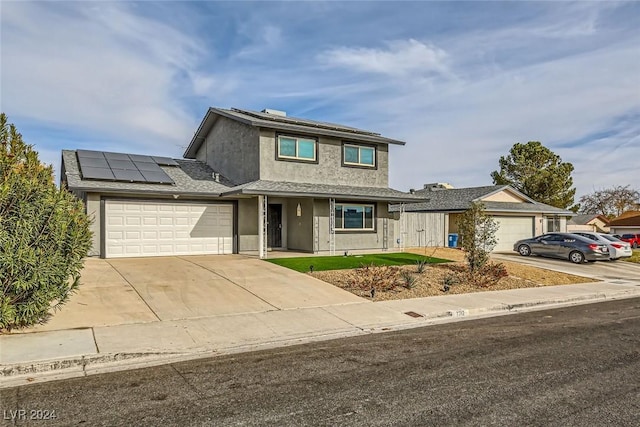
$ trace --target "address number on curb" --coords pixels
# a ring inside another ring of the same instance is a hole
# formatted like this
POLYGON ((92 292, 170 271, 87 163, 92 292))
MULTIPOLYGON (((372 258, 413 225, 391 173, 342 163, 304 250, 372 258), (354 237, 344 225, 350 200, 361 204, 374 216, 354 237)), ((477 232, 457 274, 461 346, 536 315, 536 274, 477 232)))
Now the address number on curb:
POLYGON ((463 317, 468 316, 469 313, 468 310, 462 309, 458 309, 460 310, 451 310, 449 311, 452 317, 463 317))

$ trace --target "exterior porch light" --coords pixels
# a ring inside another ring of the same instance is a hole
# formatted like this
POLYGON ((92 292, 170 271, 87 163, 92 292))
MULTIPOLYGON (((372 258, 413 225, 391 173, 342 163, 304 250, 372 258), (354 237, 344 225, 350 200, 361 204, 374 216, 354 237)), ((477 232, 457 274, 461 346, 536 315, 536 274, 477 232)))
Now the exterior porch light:
POLYGON ((296 215, 297 217, 301 217, 302 215, 302 210, 301 205, 302 204, 298 203, 296 209, 296 215))

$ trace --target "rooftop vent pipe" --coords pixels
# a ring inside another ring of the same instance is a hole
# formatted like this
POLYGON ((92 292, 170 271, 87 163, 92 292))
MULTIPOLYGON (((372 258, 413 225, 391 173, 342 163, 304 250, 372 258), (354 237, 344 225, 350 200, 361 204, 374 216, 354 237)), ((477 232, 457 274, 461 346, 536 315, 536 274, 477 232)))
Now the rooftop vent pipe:
POLYGON ((266 109, 266 108, 261 111, 263 113, 274 115, 277 116, 286 117, 287 115, 288 114, 284 111, 273 109, 266 109))

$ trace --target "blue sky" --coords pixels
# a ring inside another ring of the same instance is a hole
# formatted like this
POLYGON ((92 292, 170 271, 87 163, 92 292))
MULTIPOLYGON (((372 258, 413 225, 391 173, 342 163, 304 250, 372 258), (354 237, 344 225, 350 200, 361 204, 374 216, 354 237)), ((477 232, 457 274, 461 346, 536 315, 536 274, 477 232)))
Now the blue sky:
POLYGON ((61 148, 80 148, 180 156, 209 106, 255 109, 273 108, 287 111, 289 115, 360 127, 408 142, 405 147, 391 147, 390 186, 404 191, 429 182, 448 182, 457 187, 491 184, 490 173, 515 142, 540 141, 576 167, 573 177, 579 195, 616 184, 640 188, 640 2, 360 2, 5 2, 1 6, 1 108, 46 161, 58 168, 61 148))

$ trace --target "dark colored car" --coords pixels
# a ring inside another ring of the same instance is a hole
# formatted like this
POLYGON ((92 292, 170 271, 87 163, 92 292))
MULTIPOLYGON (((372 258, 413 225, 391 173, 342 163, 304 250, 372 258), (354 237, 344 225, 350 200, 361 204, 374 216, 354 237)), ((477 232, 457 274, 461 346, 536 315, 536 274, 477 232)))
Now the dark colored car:
POLYGON ((640 245, 640 234, 623 234, 620 238, 620 240, 630 243, 630 244, 634 249, 639 247, 640 245))
POLYGON ((514 244, 514 250, 523 256, 536 255, 548 257, 567 259, 572 262, 578 264, 587 261, 591 262, 599 260, 609 260, 609 251, 607 246, 593 241, 582 236, 570 233, 549 233, 532 238, 520 240, 514 244))

